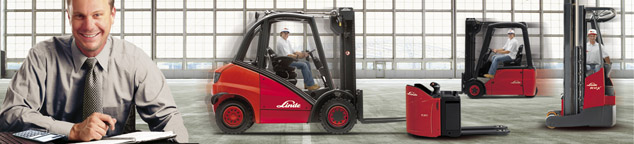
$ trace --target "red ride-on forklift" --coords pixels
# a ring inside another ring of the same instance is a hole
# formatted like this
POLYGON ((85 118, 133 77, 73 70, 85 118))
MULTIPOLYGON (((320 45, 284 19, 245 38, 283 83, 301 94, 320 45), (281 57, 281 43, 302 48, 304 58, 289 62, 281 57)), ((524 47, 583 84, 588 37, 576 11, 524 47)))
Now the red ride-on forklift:
POLYGON ((261 124, 274 123, 313 123, 320 122, 326 131, 337 134, 346 133, 351 130, 358 120, 362 123, 377 123, 406 121, 404 117, 382 118, 363 118, 363 95, 362 90, 356 89, 355 62, 355 49, 354 12, 352 8, 340 8, 329 13, 280 12, 268 11, 263 14, 256 14, 256 20, 245 34, 243 40, 233 61, 215 70, 212 95, 207 99, 208 106, 213 108, 209 115, 215 115, 215 122, 221 131, 232 134, 242 133, 255 123, 261 124), (296 59, 275 53, 269 46, 272 25, 279 22, 297 22, 307 24, 315 45, 314 50, 308 51, 310 59, 319 73, 315 74, 323 86, 320 90, 305 91, 295 86, 296 81, 294 69, 288 65, 296 59), (329 65, 320 37, 320 31, 315 20, 328 19, 325 23, 330 25, 330 29, 339 39, 339 46, 332 55, 336 61, 331 64, 340 68, 329 69, 329 65), (335 86, 335 80, 331 74, 337 76, 339 83, 335 86))
MULTIPOLYGON (((586 126, 593 127, 613 127, 616 123, 616 117, 615 94, 612 82, 608 75, 610 67, 602 61, 599 72, 589 71, 586 68, 586 49, 587 25, 590 24, 592 29, 597 29, 597 42, 601 44, 603 43, 598 23, 608 21, 615 17, 616 13, 613 8, 599 7, 585 7, 572 0, 566 0, 564 7, 564 92, 561 101, 561 110, 555 110, 547 112, 546 127, 553 129, 559 127, 582 127, 586 126)), ((598 47, 602 50, 602 45, 598 47)))
POLYGON ((466 18, 465 55, 465 71, 462 75, 462 92, 467 94, 471 98, 479 98, 485 95, 516 95, 530 97, 534 97, 537 93, 535 68, 533 64, 529 39, 529 35, 526 23, 510 22, 485 22, 479 21, 473 18, 466 18), (523 38, 524 44, 520 45, 515 60, 502 63, 505 66, 497 68, 495 77, 490 79, 484 77, 492 63, 489 59, 493 52, 491 48, 498 48, 489 46, 496 30, 500 30, 505 31, 512 28, 515 29, 521 29, 523 38), (476 38, 481 30, 486 32, 483 39, 482 47, 476 48, 476 38), (476 56, 478 51, 479 57, 476 56), (524 62, 522 61, 525 57, 524 62))

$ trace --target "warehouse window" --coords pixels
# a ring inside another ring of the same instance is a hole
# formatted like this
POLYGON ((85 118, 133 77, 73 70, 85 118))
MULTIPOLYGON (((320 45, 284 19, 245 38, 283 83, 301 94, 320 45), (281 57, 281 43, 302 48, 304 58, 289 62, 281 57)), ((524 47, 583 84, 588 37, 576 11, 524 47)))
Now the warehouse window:
POLYGON ((422 26, 423 28, 422 19, 422 13, 420 12, 397 12, 396 15, 396 33, 407 33, 418 34, 422 34, 422 26))
POLYGON ((425 49, 425 57, 428 58, 451 58, 451 44, 452 42, 451 37, 447 36, 427 36, 425 39, 425 44, 426 42, 425 49))
POLYGON ((392 13, 390 12, 367 12, 366 23, 366 27, 367 33, 392 33, 393 22, 392 21, 392 13))
POLYGON ((514 9, 517 10, 539 10, 540 6, 540 1, 538 0, 515 0, 514 3, 515 1, 514 9))
POLYGON ((625 44, 626 46, 625 58, 628 59, 634 59, 634 38, 626 38, 625 44))
POLYGON ((156 47, 157 51, 157 58, 182 58, 183 56, 183 37, 181 36, 157 36, 157 43, 156 47))
POLYGON ((156 0, 157 2, 157 8, 183 8, 183 1, 181 0, 156 0))
POLYGON ((187 36, 187 43, 186 41, 187 47, 187 57, 190 58, 213 58, 214 51, 213 44, 213 37, 211 36, 187 36))
POLYGON ((333 7, 333 0, 307 0, 306 3, 308 9, 332 9, 333 7))
POLYGON ((607 52, 611 59, 621 59, 621 38, 604 37, 603 39, 605 42, 604 41, 605 51, 607 52))
POLYGON ((430 34, 450 34, 452 25, 451 24, 451 17, 452 17, 450 12, 426 12, 425 15, 425 33, 430 34))
POLYGON ((273 8, 273 0, 247 0, 247 8, 273 8))
POLYGON ((243 8, 243 1, 241 0, 216 0, 217 9, 218 8, 243 8))
POLYGON ((445 0, 425 0, 425 9, 431 10, 434 9, 443 9, 450 10, 451 8, 451 1, 445 0))
POLYGON ((124 15, 125 15, 124 24, 125 25, 124 32, 127 33, 151 33, 152 24, 151 17, 151 12, 147 11, 143 11, 139 12, 135 11, 126 11, 124 15))
POLYGON ((395 0, 396 2, 396 9, 414 9, 418 10, 422 9, 422 1, 420 0, 395 0))
POLYGON ((157 13, 157 24, 156 22, 157 28, 157 33, 183 33, 183 12, 181 11, 160 11, 158 12, 157 13))
POLYGON ((277 0, 277 4, 276 2, 277 8, 302 8, 303 6, 303 1, 293 0, 277 0))
POLYGON ((487 20, 495 21, 506 22, 511 22, 512 18, 511 20, 512 16, 511 18, 511 13, 501 13, 493 12, 489 12, 487 13, 486 14, 487 20))
POLYGON ((543 30, 545 34, 563 34, 563 18, 562 13, 544 13, 543 16, 543 26, 544 30, 543 30))
POLYGON ((239 11, 219 11, 215 13, 217 17, 216 24, 216 32, 219 33, 242 33, 243 31, 243 12, 239 11))
POLYGON ((553 58, 562 59, 563 57, 563 37, 545 37, 544 40, 544 49, 543 58, 553 58))
POLYGON ((397 36, 396 39, 396 45, 395 49, 396 53, 396 58, 422 58, 422 46, 423 48, 422 39, 424 39, 420 36, 411 36, 403 37, 397 36))
MULTIPOLYGON (((543 0, 543 10, 546 11, 563 11, 564 3, 564 1, 556 0, 543 0)), ((591 0, 587 0, 589 1, 591 0)))
POLYGON ((417 62, 399 62, 397 63, 396 64, 396 69, 399 70, 421 70, 421 63, 417 62))
POLYGON ((451 70, 451 62, 427 62, 425 66, 425 69, 428 70, 451 70))
POLYGON ((392 9, 392 0, 366 0, 366 9, 392 9))
POLYGON ((367 43, 366 47, 367 51, 366 52, 366 57, 369 58, 392 58, 393 51, 392 48, 393 48, 392 43, 392 37, 388 36, 369 36, 365 38, 367 43))
POLYGON ((36 33, 61 33, 61 25, 61 21, 60 17, 62 16, 62 12, 36 12, 36 33))
POLYGON ((482 0, 456 0, 456 6, 457 10, 482 10, 482 0))
POLYGON ((486 10, 511 10, 511 1, 507 0, 486 0, 486 10))

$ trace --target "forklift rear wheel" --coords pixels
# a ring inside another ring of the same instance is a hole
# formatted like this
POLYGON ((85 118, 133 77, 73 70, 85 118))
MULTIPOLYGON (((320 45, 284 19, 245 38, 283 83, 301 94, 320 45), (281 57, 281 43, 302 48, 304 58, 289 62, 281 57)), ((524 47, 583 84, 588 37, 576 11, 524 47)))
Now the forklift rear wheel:
POLYGON ((321 124, 325 130, 331 133, 337 134, 341 134, 349 132, 353 128, 356 123, 357 119, 357 113, 352 103, 348 100, 341 98, 335 98, 328 101, 322 108, 320 112, 320 118, 321 124))
MULTIPOLYGON (((547 117, 555 116, 559 116, 558 115, 556 112, 552 111, 551 111, 547 113, 547 117)), ((547 126, 547 128, 551 129, 555 129, 556 127, 551 126, 547 126)))
POLYGON ((483 96, 486 91, 486 90, 481 82, 476 81, 472 81, 468 83, 467 84, 466 86, 468 91, 467 94, 470 98, 479 98, 483 96))
POLYGON ((236 101, 228 101, 221 104, 218 111, 216 111, 216 123, 219 128, 225 133, 234 134, 241 133, 248 129, 248 128, 252 126, 253 122, 253 114, 250 109, 246 108, 243 103, 236 101))

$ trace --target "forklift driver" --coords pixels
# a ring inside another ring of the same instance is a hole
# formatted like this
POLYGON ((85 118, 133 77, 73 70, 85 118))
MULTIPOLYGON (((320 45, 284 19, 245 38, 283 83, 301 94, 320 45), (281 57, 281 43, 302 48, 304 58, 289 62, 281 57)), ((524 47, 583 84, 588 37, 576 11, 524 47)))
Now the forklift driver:
POLYGON ((514 40, 515 34, 515 33, 513 29, 509 29, 507 33, 509 38, 501 49, 493 49, 493 52, 498 53, 492 57, 492 63, 488 72, 488 74, 483 75, 487 78, 493 78, 497 69, 497 67, 498 63, 503 62, 510 61, 514 60, 518 51, 519 46, 518 42, 515 38, 514 40))
POLYGON ((605 75, 608 76, 611 62, 608 53, 604 50, 606 50, 605 46, 596 42, 597 35, 597 31, 594 29, 590 29, 587 36, 589 41, 586 45, 587 58, 586 59, 586 70, 592 70, 593 72, 597 72, 600 70, 601 60, 601 55, 605 61, 604 67, 606 67, 605 70, 605 75), (600 48, 601 45, 601 53, 599 52, 600 48))
MULTIPOLYGON (((292 47, 290 41, 288 40, 289 34, 290 32, 288 28, 283 28, 281 32, 280 33, 280 38, 277 39, 277 53, 281 55, 286 55, 290 57, 294 58, 298 60, 304 58, 308 56, 308 53, 299 51, 295 51, 292 47)), ((316 90, 320 88, 320 86, 314 82, 310 68, 310 64, 308 62, 304 61, 297 61, 292 63, 291 62, 290 66, 295 67, 302 70, 301 71, 304 79, 304 83, 305 89, 312 90, 316 90)))

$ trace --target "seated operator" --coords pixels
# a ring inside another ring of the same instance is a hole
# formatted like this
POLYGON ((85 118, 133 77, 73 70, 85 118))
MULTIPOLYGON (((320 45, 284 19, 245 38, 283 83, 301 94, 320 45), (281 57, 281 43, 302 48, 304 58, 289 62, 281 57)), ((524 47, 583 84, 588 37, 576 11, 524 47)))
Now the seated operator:
POLYGON ((514 30, 510 29, 507 33, 509 38, 501 49, 493 49, 493 52, 497 53, 492 58, 492 63, 489 69, 488 74, 483 75, 488 78, 494 78, 497 69, 498 63, 502 62, 511 61, 515 59, 518 52, 519 43, 518 42, 515 38, 515 34, 514 30))
POLYGON ((604 64, 605 70, 605 74, 607 78, 608 75, 611 62, 608 54, 606 51, 606 47, 601 44, 597 43, 596 38, 597 40, 597 31, 594 29, 590 29, 587 35, 588 39, 588 43, 586 45, 586 69, 588 70, 592 70, 593 72, 597 72, 601 69, 600 68, 602 57, 605 62, 604 64))
MULTIPOLYGON (((304 58, 308 56, 308 53, 294 50, 289 40, 288 41, 289 34, 290 32, 288 28, 283 28, 281 32, 280 33, 280 38, 277 39, 277 53, 280 55, 285 55, 296 59, 300 59, 304 58)), ((290 66, 297 68, 301 70, 304 81, 304 83, 305 89, 312 90, 316 90, 320 88, 320 86, 314 82, 310 68, 310 64, 308 62, 304 61, 297 61, 292 63, 291 62, 290 66)))
POLYGON ((66 136, 69 141, 88 141, 101 139, 105 136, 111 136, 134 131, 130 126, 134 125, 133 108, 148 125, 151 131, 174 131, 177 142, 188 142, 188 133, 164 76, 153 61, 138 47, 129 42, 108 35, 115 18, 114 0, 67 0, 67 17, 72 28, 72 36, 56 36, 48 40, 40 42, 31 48, 23 63, 9 84, 0 114, 0 131, 14 132, 32 129, 36 129, 66 136))

